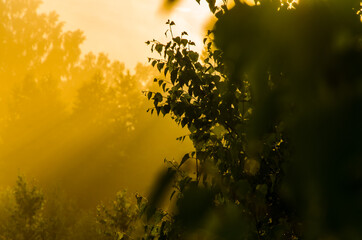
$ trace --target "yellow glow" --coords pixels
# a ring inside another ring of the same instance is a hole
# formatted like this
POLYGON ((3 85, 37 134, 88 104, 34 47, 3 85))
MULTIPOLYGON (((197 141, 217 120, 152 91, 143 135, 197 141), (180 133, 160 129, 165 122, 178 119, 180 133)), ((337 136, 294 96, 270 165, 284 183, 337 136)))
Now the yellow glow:
MULTIPOLYGON (((152 116, 145 111, 152 103, 147 102, 141 91, 150 88, 150 83, 158 73, 153 68, 137 63, 146 61, 150 49, 144 42, 149 39, 163 37, 168 16, 158 15, 158 5, 147 0, 131 1, 108 0, 100 1, 78 0, 46 0, 39 11, 36 0, 28 1, 2 1, 0 12, 3 19, 1 28, 0 55, 0 188, 6 185, 12 185, 20 173, 38 180, 49 187, 56 185, 64 189, 85 206, 94 205, 100 200, 114 195, 120 189, 127 188, 132 192, 146 193, 149 186, 165 158, 178 160, 186 152, 192 150, 191 142, 186 140, 183 145, 175 139, 186 134, 184 129, 180 129, 171 119, 152 116), (108 54, 92 54, 87 51, 104 52, 108 54), (133 72, 127 71, 127 67, 135 68, 133 72), (59 15, 48 12, 54 9, 59 15)), ((195 35, 199 36, 197 25, 190 22, 202 21, 189 2, 173 14, 177 23, 176 31, 186 30, 187 26, 191 26, 190 36, 195 35), (180 21, 186 15, 197 15, 189 20, 180 21)))
POLYGON ((162 1, 138 0, 127 1, 111 0, 93 1, 85 0, 43 0, 44 4, 40 8, 40 12, 46 12, 54 10, 60 15, 60 20, 65 22, 65 29, 69 30, 80 29, 84 32, 86 39, 81 47, 83 54, 90 51, 107 53, 112 60, 118 59, 126 63, 126 67, 132 69, 136 66, 137 62, 145 63, 149 54, 149 48, 143 43, 150 39, 163 39, 166 28, 165 22, 171 18, 176 24, 175 29, 176 33, 184 31, 188 32, 189 36, 197 45, 197 50, 201 50, 202 46, 202 39, 204 34, 203 27, 205 20, 211 15, 206 2, 202 1, 200 6, 193 0, 187 0, 183 1, 170 13, 160 13, 160 8, 162 5, 162 1))

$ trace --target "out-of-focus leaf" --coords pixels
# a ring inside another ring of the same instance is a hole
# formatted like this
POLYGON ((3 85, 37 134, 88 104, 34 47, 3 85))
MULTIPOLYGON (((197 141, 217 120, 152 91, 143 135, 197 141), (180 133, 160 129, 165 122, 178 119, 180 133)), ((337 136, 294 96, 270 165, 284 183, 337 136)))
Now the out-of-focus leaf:
POLYGON ((146 214, 147 212, 147 217, 149 218, 155 213, 156 209, 160 205, 168 191, 171 185, 176 173, 176 171, 170 168, 168 170, 159 175, 158 179, 155 183, 151 191, 151 193, 149 197, 149 204, 146 214))

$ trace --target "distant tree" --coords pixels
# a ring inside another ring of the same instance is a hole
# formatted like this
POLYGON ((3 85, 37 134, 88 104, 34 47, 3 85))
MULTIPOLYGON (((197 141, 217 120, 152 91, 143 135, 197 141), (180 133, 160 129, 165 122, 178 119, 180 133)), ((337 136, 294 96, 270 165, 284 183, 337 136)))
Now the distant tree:
POLYGON ((43 239, 45 224, 44 219, 42 214, 43 210, 44 200, 43 194, 35 187, 29 187, 27 183, 23 178, 24 177, 19 177, 15 186, 13 194, 16 205, 11 209, 11 213, 5 221, 1 222, 0 233, 0 239, 25 240, 38 240, 43 239))
MULTIPOLYGON (((21 155, 17 148, 25 143, 35 144, 41 134, 49 135, 64 118, 64 106, 61 102, 61 93, 59 87, 61 81, 68 79, 72 69, 79 60, 80 54, 79 44, 85 39, 80 31, 69 32, 63 32, 63 23, 59 22, 58 15, 54 12, 47 14, 41 14, 37 11, 42 1, 34 0, 25 1, 19 0, 12 1, 0 1, 0 8, 0 96, 0 153, 2 161, 15 162, 10 160, 9 154, 15 152, 21 155)), ((24 162, 24 155, 17 158, 24 162)), ((50 140, 46 142, 54 142, 54 138, 50 140)))
POLYGON ((165 236, 164 232, 169 230, 170 222, 166 212, 159 210, 155 211, 153 215, 148 218, 146 218, 144 213, 149 205, 146 199, 137 194, 136 197, 137 203, 128 198, 127 191, 117 192, 116 199, 110 204, 106 205, 102 204, 97 207, 97 221, 99 224, 100 230, 106 240, 117 240, 140 239, 164 239, 165 236))
POLYGON ((84 211, 75 206, 71 199, 55 190, 51 193, 43 194, 38 186, 31 186, 23 177, 19 177, 14 187, 0 191, 0 240, 69 240, 73 239, 86 240, 101 240, 106 238, 99 230, 101 226, 97 224, 96 220, 95 211, 84 211))
POLYGON ((141 87, 144 76, 136 76, 145 73, 141 73, 137 70, 142 69, 142 65, 138 65, 135 76, 130 74, 129 71, 125 72, 124 65, 117 61, 111 62, 106 55, 101 54, 97 57, 90 53, 85 58, 78 70, 77 76, 82 79, 82 84, 78 89, 73 109, 74 115, 83 114, 90 114, 89 120, 95 122, 101 123, 110 126, 117 126, 123 128, 124 132, 134 130, 137 119, 135 116, 142 108, 141 107, 145 103, 141 93, 141 87))
POLYGON ((102 233, 106 236, 111 240, 130 239, 129 233, 130 233, 134 230, 136 221, 139 214, 138 210, 134 204, 127 198, 125 191, 117 193, 116 200, 114 200, 111 208, 109 210, 104 204, 98 206, 97 213, 97 219, 100 224, 102 233))
POLYGON ((1 1, 0 6, 0 17, 1 21, 0 30, 0 75, 1 93, 3 99, 8 96, 15 83, 19 83, 30 74, 36 79, 51 75, 53 79, 67 78, 73 66, 78 60, 80 56, 80 50, 79 45, 83 42, 84 38, 81 31, 73 31, 63 32, 63 23, 59 22, 58 15, 54 12, 47 14, 42 14, 38 13, 38 8, 42 1, 36 0, 23 1, 19 0, 1 1))
POLYGON ((21 165, 23 171, 36 164, 44 164, 49 161, 49 149, 59 146, 59 140, 65 131, 61 131, 68 117, 64 104, 61 99, 61 91, 58 85, 59 81, 51 77, 44 76, 43 78, 37 80, 30 75, 17 86, 13 88, 12 95, 6 102, 10 110, 5 116, 6 120, 2 126, 1 137, 2 141, 0 144, 0 157, 3 162, 5 168, 10 173, 16 174, 17 165, 21 165))
POLYGON ((128 189, 145 191, 146 187, 141 181, 135 181, 139 174, 147 180, 152 176, 158 167, 155 163, 157 148, 148 148, 148 144, 158 139, 162 145, 169 145, 170 141, 160 139, 160 132, 169 135, 175 131, 174 127, 162 132, 164 123, 150 117, 144 110, 151 106, 142 95, 142 90, 150 88, 155 70, 150 66, 138 64, 134 72, 126 70, 123 63, 110 60, 104 52, 97 55, 90 53, 80 57, 80 43, 85 39, 81 31, 65 31, 55 12, 42 14, 39 10, 40 1, 36 0, 0 1, 0 164, 5 174, 1 174, 0 179, 1 185, 11 184, 11 178, 20 171, 38 178, 40 182, 50 183, 59 181, 69 194, 79 199, 83 206, 90 207, 101 198, 118 190, 119 184, 128 185, 128 189))

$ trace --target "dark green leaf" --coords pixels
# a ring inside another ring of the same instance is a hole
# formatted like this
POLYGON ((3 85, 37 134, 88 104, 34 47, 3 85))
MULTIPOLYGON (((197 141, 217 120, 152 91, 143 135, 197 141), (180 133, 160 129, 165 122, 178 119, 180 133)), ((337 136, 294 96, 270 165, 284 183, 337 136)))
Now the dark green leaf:
POLYGON ((158 116, 160 112, 162 107, 157 106, 156 109, 157 114, 158 116))
POLYGON ((152 63, 151 63, 153 67, 156 65, 157 61, 158 60, 153 60, 152 63))
POLYGON ((174 51, 170 50, 167 50, 166 53, 169 57, 173 57, 174 55, 174 51))
POLYGON ((190 155, 189 154, 185 154, 182 159, 178 167, 180 168, 189 158, 190 160, 190 155))
POLYGON ((171 81, 173 85, 176 81, 178 72, 178 70, 177 69, 176 69, 172 71, 171 74, 171 81))
POLYGON ((161 73, 162 68, 163 70, 164 65, 165 64, 161 62, 157 64, 157 68, 161 73))
POLYGON ((173 41, 177 43, 179 46, 181 43, 181 38, 180 37, 177 37, 173 38, 173 41))
POLYGON ((156 44, 155 49, 159 54, 161 54, 163 47, 163 45, 161 44, 156 44))
POLYGON ((192 62, 197 62, 199 57, 199 54, 196 52, 190 51, 188 54, 192 62))
POLYGON ((186 46, 188 44, 188 40, 186 39, 182 39, 181 42, 182 45, 186 46))

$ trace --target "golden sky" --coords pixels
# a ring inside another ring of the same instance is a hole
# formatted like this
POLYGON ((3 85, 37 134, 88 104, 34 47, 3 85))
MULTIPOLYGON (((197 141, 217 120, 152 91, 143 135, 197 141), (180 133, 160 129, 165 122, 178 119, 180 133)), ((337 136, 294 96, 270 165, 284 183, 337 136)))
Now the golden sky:
POLYGON ((183 31, 187 31, 191 39, 196 42, 197 46, 194 50, 200 50, 204 33, 204 27, 206 20, 210 15, 206 1, 201 1, 201 5, 198 5, 195 0, 185 0, 178 4, 172 12, 166 13, 160 11, 162 4, 162 0, 43 0, 40 10, 46 12, 55 10, 60 15, 60 20, 65 22, 64 30, 72 30, 81 29, 86 37, 86 39, 82 46, 83 53, 91 51, 96 52, 106 52, 111 59, 117 59, 125 63, 127 68, 133 69, 137 62, 145 63, 150 55, 149 47, 143 42, 154 39, 164 40, 164 33, 166 30, 165 22, 170 19, 176 22, 175 33, 178 34, 183 31))

